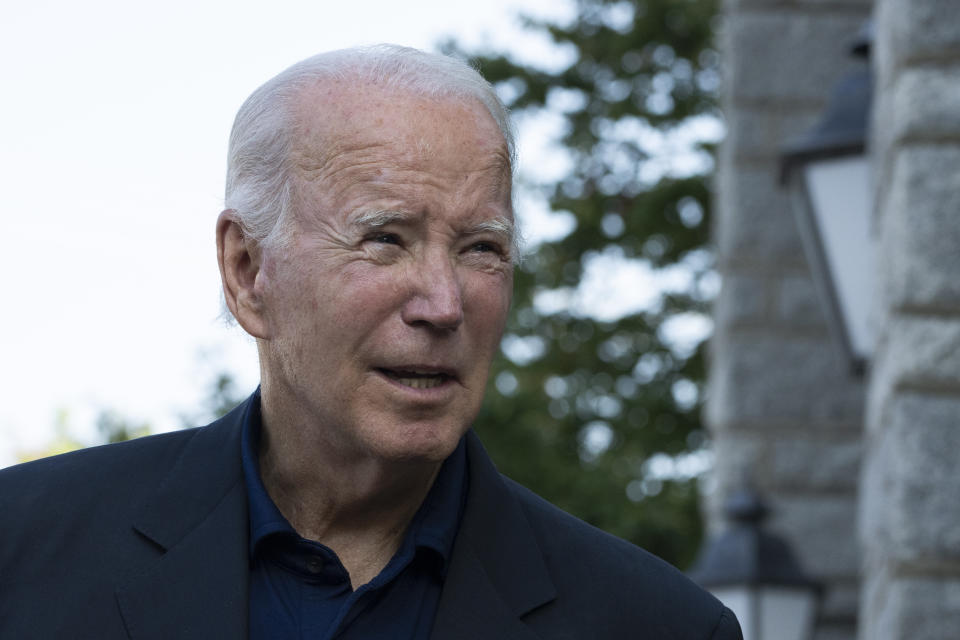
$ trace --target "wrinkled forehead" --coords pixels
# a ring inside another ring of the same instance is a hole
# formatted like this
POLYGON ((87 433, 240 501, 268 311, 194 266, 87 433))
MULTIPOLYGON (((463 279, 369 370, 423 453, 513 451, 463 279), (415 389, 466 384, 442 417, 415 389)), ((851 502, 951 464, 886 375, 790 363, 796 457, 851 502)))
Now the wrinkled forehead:
POLYGON ((454 95, 425 95, 395 87, 385 87, 374 82, 336 79, 323 82, 302 90, 292 105, 293 127, 293 152, 297 155, 310 157, 322 164, 338 154, 383 144, 391 144, 405 152, 411 162, 437 152, 439 146, 460 145, 463 153, 479 157, 488 156, 492 162, 499 162, 508 181, 511 175, 510 156, 504 135, 484 105, 477 98, 454 95))

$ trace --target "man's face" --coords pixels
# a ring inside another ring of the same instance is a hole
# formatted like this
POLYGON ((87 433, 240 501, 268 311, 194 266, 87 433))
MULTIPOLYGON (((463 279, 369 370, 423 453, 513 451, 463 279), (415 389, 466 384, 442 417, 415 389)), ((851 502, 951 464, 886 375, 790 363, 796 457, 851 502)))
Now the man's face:
POLYGON ((282 249, 264 252, 256 286, 262 295, 268 336, 260 342, 265 403, 275 398, 296 407, 317 429, 318 436, 344 454, 394 460, 414 459, 441 460, 450 453, 479 411, 491 362, 503 332, 512 290, 511 240, 512 218, 508 153, 500 131, 480 103, 419 98, 402 93, 346 86, 306 95, 301 102, 293 160, 295 213, 290 242, 282 249))

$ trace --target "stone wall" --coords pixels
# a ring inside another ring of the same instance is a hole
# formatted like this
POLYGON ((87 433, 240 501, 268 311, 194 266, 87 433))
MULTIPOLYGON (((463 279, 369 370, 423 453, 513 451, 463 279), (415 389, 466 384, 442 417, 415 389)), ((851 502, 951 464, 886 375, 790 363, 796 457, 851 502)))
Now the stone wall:
POLYGON ((876 178, 876 221, 881 237, 881 293, 878 306, 881 334, 869 387, 867 406, 867 450, 861 506, 861 529, 865 561, 860 636, 863 640, 960 638, 960 325, 960 4, 954 0, 877 0, 876 13, 875 75, 877 88, 872 156, 876 178))
POLYGON ((725 73, 722 106, 728 129, 718 163, 715 238, 723 287, 716 305, 707 405, 705 419, 713 435, 716 455, 713 490, 706 495, 705 508, 710 529, 722 527, 721 502, 748 472, 772 505, 770 528, 790 540, 808 572, 827 586, 817 631, 817 640, 850 640, 856 636, 860 556, 856 537, 857 490, 862 450, 864 382, 852 375, 842 352, 831 339, 813 286, 785 191, 778 185, 778 159, 782 145, 810 127, 823 108, 833 85, 855 62, 847 56, 847 46, 871 10, 871 0, 725 0, 720 44, 725 73))

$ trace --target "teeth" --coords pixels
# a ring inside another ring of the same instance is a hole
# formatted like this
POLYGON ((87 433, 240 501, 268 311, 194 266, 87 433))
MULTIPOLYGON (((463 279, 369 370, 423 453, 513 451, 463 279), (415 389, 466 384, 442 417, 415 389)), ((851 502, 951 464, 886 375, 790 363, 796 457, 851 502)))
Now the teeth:
POLYGON ((379 369, 382 373, 404 385, 414 389, 428 389, 437 387, 441 385, 447 380, 449 376, 443 373, 431 374, 412 371, 396 371, 385 369, 379 369))
POLYGON ((432 376, 430 377, 420 377, 412 378, 400 377, 394 378, 403 385, 416 389, 428 389, 436 387, 442 384, 444 380, 443 376, 432 376))

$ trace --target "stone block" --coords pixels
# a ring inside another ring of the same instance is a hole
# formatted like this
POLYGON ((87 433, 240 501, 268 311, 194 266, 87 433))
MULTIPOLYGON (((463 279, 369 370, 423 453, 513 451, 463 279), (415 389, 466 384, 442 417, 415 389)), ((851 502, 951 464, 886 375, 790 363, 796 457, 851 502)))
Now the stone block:
POLYGON ((960 318, 948 316, 925 316, 890 313, 885 316, 870 375, 870 385, 867 396, 866 426, 868 434, 882 431, 891 399, 895 397, 895 390, 905 387, 946 388, 960 386, 960 318))
POLYGON ((860 559, 855 528, 856 498, 852 496, 816 495, 793 497, 771 495, 771 513, 768 524, 769 530, 787 539, 795 551, 804 571, 815 579, 829 582, 833 580, 851 581, 859 575, 860 559))
POLYGON ((957 214, 960 209, 960 146, 931 146, 908 146, 897 152, 888 199, 884 202, 881 261, 882 267, 881 275, 884 298, 895 308, 960 308, 960 218, 957 214))
POLYGON ((781 489, 851 492, 856 491, 859 481, 862 446, 858 436, 847 440, 816 440, 802 437, 802 433, 794 437, 780 438, 772 443, 769 465, 770 482, 781 489))
POLYGON ((800 327, 825 327, 826 319, 825 312, 821 304, 821 299, 817 292, 812 279, 809 275, 785 276, 780 282, 779 293, 777 304, 777 318, 786 325, 800 327))
POLYGON ((720 263, 766 264, 780 269, 785 265, 806 265, 803 250, 787 193, 778 183, 774 167, 759 169, 725 163, 721 165, 717 179, 719 216, 716 234, 720 263))
POLYGON ((772 106, 758 106, 731 104, 725 105, 724 116, 726 133, 723 144, 730 148, 734 159, 766 160, 774 164, 778 163, 782 147, 799 137, 816 123, 821 111, 819 106, 802 107, 786 110, 772 106))
POLYGON ((859 424, 862 419, 864 396, 863 382, 851 375, 844 355, 829 337, 795 337, 742 331, 715 339, 711 372, 711 396, 707 408, 707 419, 714 429, 734 428, 739 422, 757 425, 778 422, 816 424, 859 424))
POLYGON ((724 274, 722 287, 714 306, 714 318, 717 326, 728 327, 747 324, 755 324, 767 318, 766 314, 769 282, 766 278, 747 272, 729 272, 724 274))
POLYGON ((706 489, 702 495, 702 503, 709 531, 715 533, 727 526, 724 510, 726 499, 734 491, 741 488, 746 477, 757 469, 766 457, 766 439, 756 434, 726 432, 720 434, 716 434, 712 441, 714 456, 714 465, 702 486, 706 489))
POLYGON ((890 582, 884 609, 875 611, 870 606, 866 607, 861 616, 863 623, 860 637, 871 640, 941 640, 957 637, 960 626, 960 578, 933 578, 911 577, 894 579, 890 582))
POLYGON ((856 626, 852 623, 846 624, 840 624, 832 623, 830 624, 819 624, 815 630, 814 635, 814 640, 856 640, 857 636, 856 626))
MULTIPOLYGON (((878 400, 885 400, 894 389, 905 386, 934 386, 939 387, 960 385, 960 317, 942 316, 922 316, 893 314, 888 317, 881 345, 876 354, 871 383, 871 401, 876 393, 878 400)), ((882 411, 871 409, 871 415, 880 417, 882 411)))
POLYGON ((947 68, 909 68, 900 73, 892 89, 892 110, 888 120, 880 121, 884 128, 891 128, 897 139, 915 139, 934 140, 946 138, 958 139, 960 133, 960 59, 958 65, 947 68))
POLYGON ((960 491, 960 469, 955 460, 960 447, 960 394, 954 396, 901 392, 891 400, 884 426, 875 434, 876 444, 872 446, 863 488, 862 529, 869 556, 895 565, 927 570, 953 564, 960 567, 960 512, 955 505, 960 491))
POLYGON ((808 8, 813 9, 828 9, 839 10, 862 9, 865 13, 868 12, 874 0, 724 0, 724 6, 733 9, 781 9, 785 8, 798 9, 808 8))
MULTIPOLYGON (((866 596, 878 601, 882 599, 883 591, 879 588, 883 582, 877 576, 882 573, 886 566, 886 555, 890 546, 889 541, 883 538, 887 533, 888 529, 885 522, 888 490, 886 450, 890 444, 875 434, 865 442, 865 452, 863 461, 857 518, 857 532, 863 556, 862 565, 865 575, 874 577, 871 583, 869 580, 865 586, 874 588, 874 592, 866 591, 866 596)), ((869 599, 865 597, 865 602, 869 603, 869 599)))
POLYGON ((958 25, 956 0, 877 0, 876 26, 879 69, 883 75, 890 75, 897 69, 918 60, 937 59, 955 59, 960 57, 960 29, 958 25))
POLYGON ((726 89, 735 102, 747 101, 802 102, 812 105, 823 104, 832 86, 853 63, 847 53, 848 42, 856 35, 864 16, 857 12, 743 10, 727 15, 721 35, 721 50, 725 52, 727 66, 726 89))
POLYGON ((829 620, 835 622, 851 622, 856 619, 859 607, 860 597, 860 590, 857 582, 843 582, 839 583, 827 583, 826 589, 823 593, 820 605, 820 612, 819 616, 821 620, 829 620))

